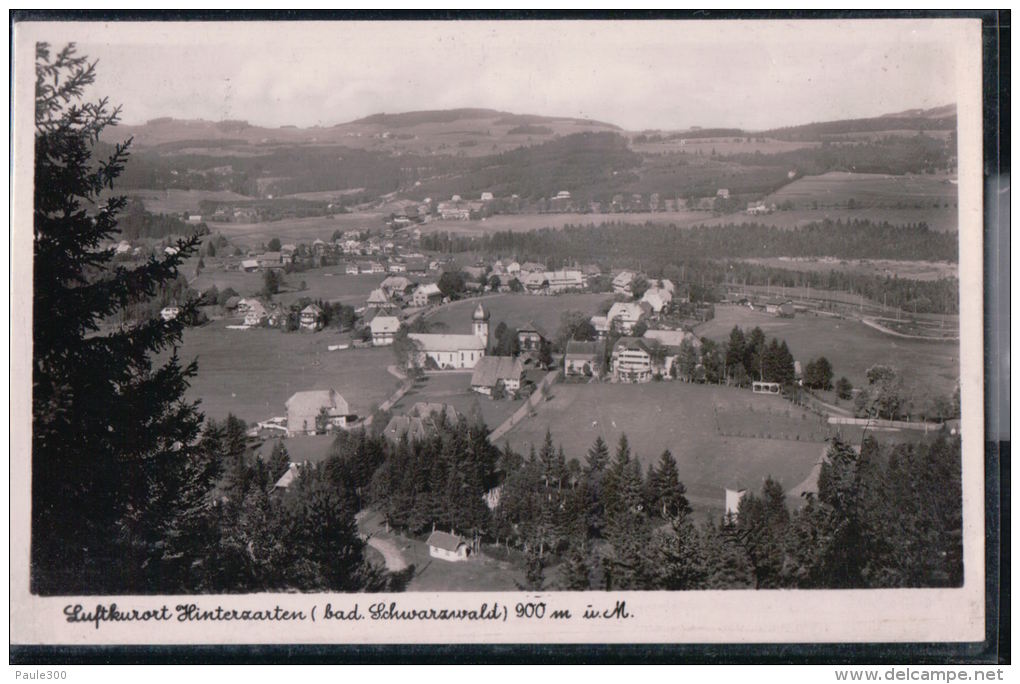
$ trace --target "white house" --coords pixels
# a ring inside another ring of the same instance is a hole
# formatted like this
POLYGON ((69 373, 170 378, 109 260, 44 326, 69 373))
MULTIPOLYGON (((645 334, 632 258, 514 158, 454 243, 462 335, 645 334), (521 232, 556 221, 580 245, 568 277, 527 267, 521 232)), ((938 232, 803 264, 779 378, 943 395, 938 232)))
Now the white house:
POLYGON ((161 317, 164 321, 170 321, 176 319, 180 313, 180 307, 174 306, 167 306, 162 309, 160 313, 161 317))
POLYGON ((616 323, 625 334, 629 334, 633 331, 634 327, 642 318, 646 317, 651 309, 647 303, 637 302, 617 302, 612 305, 607 314, 607 322, 610 327, 616 323))
POLYGON ((257 300, 248 300, 248 304, 245 310, 244 324, 250 327, 260 326, 266 319, 268 315, 264 306, 257 300))
POLYGON ((435 304, 441 302, 443 295, 437 284, 433 283, 419 285, 412 295, 412 304, 416 307, 423 307, 431 304, 435 304))
POLYGON ((652 379, 652 358, 649 346, 641 338, 627 337, 621 337, 613 348, 612 356, 613 374, 614 380, 625 382, 645 382, 652 379))
POLYGON ((354 417, 350 412, 348 402, 333 389, 297 392, 289 398, 285 404, 287 415, 287 435, 316 434, 321 426, 317 427, 316 422, 321 412, 325 408, 328 415, 328 421, 331 426, 345 427, 354 417))
POLYGON ((668 307, 672 300, 672 293, 665 288, 653 287, 647 290, 642 297, 641 301, 647 303, 655 314, 659 314, 668 307))
POLYGON ((398 318, 393 316, 376 316, 371 320, 370 327, 373 346, 383 346, 392 345, 396 334, 400 326, 400 322, 398 318))
POLYGON ((321 327, 322 309, 315 304, 310 304, 300 311, 300 326, 302 330, 316 331, 321 327))
POLYGON ((569 340, 567 345, 564 357, 564 375, 597 375, 602 364, 602 359, 604 343, 569 340))
POLYGON ((256 272, 259 268, 259 263, 257 259, 246 259, 241 261, 241 268, 246 272, 256 272))
POLYGON ((470 555, 470 550, 466 542, 460 537, 456 535, 439 531, 434 531, 427 540, 430 556, 435 558, 453 562, 457 562, 467 560, 470 555))

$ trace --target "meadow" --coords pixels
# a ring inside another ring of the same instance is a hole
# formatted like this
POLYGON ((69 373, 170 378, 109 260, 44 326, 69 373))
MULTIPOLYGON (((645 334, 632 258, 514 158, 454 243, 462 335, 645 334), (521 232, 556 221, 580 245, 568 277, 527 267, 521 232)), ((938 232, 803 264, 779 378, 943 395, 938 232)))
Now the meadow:
POLYGON ((114 191, 106 190, 101 195, 102 200, 112 196, 124 196, 142 201, 146 210, 154 214, 172 214, 177 213, 200 214, 199 204, 200 200, 226 201, 249 201, 253 198, 233 192, 224 190, 216 191, 209 190, 153 189, 118 189, 114 191))
POLYGON ((193 378, 186 397, 202 400, 201 409, 209 418, 224 419, 229 412, 250 423, 285 414, 284 402, 297 391, 333 388, 348 401, 353 412, 366 415, 394 391, 400 382, 386 370, 395 360, 389 349, 355 349, 333 352, 327 351, 327 346, 340 340, 335 332, 301 333, 283 333, 274 329, 227 330, 225 321, 216 321, 201 327, 186 329, 179 352, 182 361, 198 360, 198 375, 193 378))
POLYGON ((535 415, 512 429, 504 439, 525 455, 531 446, 540 447, 548 428, 555 443, 563 445, 567 459, 576 458, 583 463, 586 452, 598 436, 603 436, 613 453, 622 432, 627 435, 632 455, 640 461, 644 471, 657 462, 664 449, 671 450, 693 506, 700 512, 722 513, 725 488, 759 488, 769 474, 788 491, 802 485, 822 457, 827 444, 817 441, 817 422, 808 414, 779 397, 755 395, 746 390, 712 385, 699 385, 676 382, 640 384, 555 385, 549 399, 537 407, 535 415), (749 419, 771 413, 790 414, 787 434, 794 434, 793 439, 759 437, 723 436, 717 423, 717 412, 726 415, 727 425, 737 413, 749 419), (804 424, 803 434, 793 432, 793 425, 804 424))
POLYGON ((284 243, 312 242, 316 239, 330 240, 334 231, 363 230, 378 230, 383 228, 384 215, 369 211, 329 216, 288 219, 255 223, 207 222, 212 234, 219 233, 235 243, 254 245, 267 242, 274 238, 278 238, 284 243))
MULTIPOLYGON (((273 300, 287 306, 294 301, 306 297, 356 306, 364 305, 369 295, 387 276, 383 274, 346 275, 343 271, 344 266, 339 265, 284 275, 284 286, 273 300), (298 290, 302 280, 306 285, 306 289, 298 290)), ((242 296, 251 296, 259 294, 263 288, 264 276, 262 272, 227 271, 208 268, 189 282, 189 286, 201 292, 213 285, 222 290, 228 287, 232 288, 242 296)))
POLYGON ((675 154, 680 153, 709 156, 714 152, 719 155, 746 154, 760 153, 764 155, 782 153, 804 148, 820 146, 820 142, 808 141, 790 141, 767 138, 761 138, 751 135, 747 136, 700 138, 678 138, 658 140, 649 142, 636 142, 632 139, 630 147, 641 154, 675 154))
POLYGON ((494 334, 495 328, 501 321, 514 328, 530 321, 543 328, 548 335, 554 336, 559 328, 561 314, 568 310, 578 310, 594 315, 601 303, 612 298, 612 293, 595 294, 565 294, 554 296, 541 296, 521 294, 504 294, 477 299, 467 299, 444 306, 428 317, 429 324, 438 323, 444 326, 443 331, 451 333, 468 333, 471 329, 471 316, 480 301, 490 313, 490 337, 494 334))
POLYGON ((820 175, 801 177, 765 198, 767 202, 781 203, 790 200, 799 208, 808 208, 816 201, 820 207, 843 206, 852 199, 859 208, 892 208, 919 209, 948 204, 951 208, 957 201, 957 184, 950 182, 955 178, 947 175, 898 175, 831 172, 820 175))
POLYGON ((769 337, 777 337, 786 341, 795 359, 804 365, 813 358, 824 355, 831 363, 836 377, 846 376, 856 388, 866 385, 865 371, 874 364, 887 364, 901 371, 906 390, 922 402, 934 393, 950 396, 960 378, 959 342, 915 340, 893 337, 873 329, 856 320, 839 319, 811 314, 798 314, 793 318, 784 318, 734 305, 716 305, 714 319, 695 328, 696 334, 721 342, 726 342, 734 325, 740 326, 746 333, 757 326, 769 337))

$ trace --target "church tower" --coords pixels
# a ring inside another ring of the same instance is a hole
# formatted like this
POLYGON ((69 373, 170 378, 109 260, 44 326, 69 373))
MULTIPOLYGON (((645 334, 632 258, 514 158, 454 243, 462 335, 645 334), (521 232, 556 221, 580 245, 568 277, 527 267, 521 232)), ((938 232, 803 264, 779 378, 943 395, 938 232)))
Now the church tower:
POLYGON ((490 315, 488 311, 479 303, 473 314, 473 331, 475 336, 481 338, 485 344, 488 349, 489 327, 489 321, 490 315))

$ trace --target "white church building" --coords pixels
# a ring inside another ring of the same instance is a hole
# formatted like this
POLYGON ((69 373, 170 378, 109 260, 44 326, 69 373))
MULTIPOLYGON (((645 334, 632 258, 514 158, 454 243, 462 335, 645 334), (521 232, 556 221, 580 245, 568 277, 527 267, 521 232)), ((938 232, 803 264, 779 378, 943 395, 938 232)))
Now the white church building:
POLYGON ((417 363, 428 368, 430 359, 439 369, 472 369, 478 361, 484 356, 488 346, 490 313, 479 303, 472 316, 472 334, 435 334, 413 333, 408 335, 418 348, 417 363))

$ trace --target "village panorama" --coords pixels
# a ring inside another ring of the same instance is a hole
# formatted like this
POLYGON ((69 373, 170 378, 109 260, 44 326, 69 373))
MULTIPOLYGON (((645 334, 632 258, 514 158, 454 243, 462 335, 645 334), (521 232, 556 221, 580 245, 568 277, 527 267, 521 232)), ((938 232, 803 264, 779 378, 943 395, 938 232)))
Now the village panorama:
POLYGON ((631 131, 610 122, 487 109, 447 109, 371 115, 338 125, 265 127, 242 122, 159 118, 124 126, 113 106, 85 97, 101 65, 65 45, 39 45, 36 56, 31 590, 38 594, 165 594, 253 592, 532 591, 953 587, 962 585, 956 105, 812 123, 804 120, 766 131, 705 126, 631 131))

